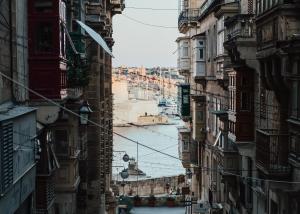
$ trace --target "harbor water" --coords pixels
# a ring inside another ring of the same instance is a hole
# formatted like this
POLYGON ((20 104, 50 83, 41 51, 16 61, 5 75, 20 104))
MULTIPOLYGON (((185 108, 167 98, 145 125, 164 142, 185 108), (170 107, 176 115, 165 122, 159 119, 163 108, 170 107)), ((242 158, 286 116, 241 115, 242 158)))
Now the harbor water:
MULTIPOLYGON (((155 92, 137 88, 128 90, 128 85, 126 80, 121 81, 117 81, 113 83, 114 103, 114 126, 115 124, 114 131, 147 146, 154 148, 160 151, 171 155, 178 158, 178 137, 177 126, 182 125, 182 121, 174 118, 168 118, 172 125, 163 125, 143 126, 139 127, 135 126, 128 126, 127 123, 136 123, 138 116, 147 114, 148 115, 156 115, 163 110, 157 106, 157 101, 153 98, 155 92)), ((131 158, 138 159, 138 168, 146 173, 146 177, 158 177, 182 174, 185 172, 179 160, 151 150, 140 145, 137 148, 137 144, 115 135, 114 136, 114 151, 113 171, 115 175, 128 166, 122 159, 125 151, 131 158)), ((170 114, 176 109, 171 109, 170 114)))

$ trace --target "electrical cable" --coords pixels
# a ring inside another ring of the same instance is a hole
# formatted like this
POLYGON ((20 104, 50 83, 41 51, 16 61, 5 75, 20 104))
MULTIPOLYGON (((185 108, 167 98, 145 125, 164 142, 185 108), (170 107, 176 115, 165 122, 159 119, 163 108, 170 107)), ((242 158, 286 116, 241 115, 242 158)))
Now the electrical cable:
POLYGON ((160 28, 171 29, 177 29, 177 27, 169 26, 158 25, 146 23, 130 17, 124 14, 120 14, 130 20, 143 25, 147 26, 160 28))
MULTIPOLYGON (((77 118, 82 118, 82 116, 75 112, 69 109, 50 99, 33 90, 29 88, 23 84, 18 82, 18 81, 13 80, 12 78, 1 72, 0 71, 0 75, 4 77, 14 83, 20 86, 39 97, 56 106, 59 107, 69 113, 73 115, 79 117, 77 118)), ((138 145, 148 149, 151 150, 155 151, 171 158, 178 160, 181 160, 175 156, 169 154, 164 152, 159 151, 159 150, 143 144, 137 141, 118 133, 114 131, 112 131, 113 134, 138 145)), ((97 123, 89 119, 87 121, 94 125, 100 127, 98 128, 106 129, 109 131, 111 131, 97 123)))
MULTIPOLYGON (((56 106, 59 107, 68 112, 79 118, 81 118, 81 116, 75 112, 69 109, 50 99, 27 87, 21 83, 18 83, 20 82, 14 80, 8 76, 1 72, 0 71, 0 75, 4 77, 10 81, 22 87, 32 93, 40 97, 50 103, 51 103, 56 106)), ((181 159, 177 157, 160 151, 151 147, 138 142, 121 134, 117 133, 113 131, 112 133, 129 141, 141 146, 157 152, 164 155, 174 159, 182 161, 181 159)), ((252 177, 242 176, 241 175, 220 170, 220 172, 229 174, 230 175, 239 177, 244 178, 256 180, 261 180, 270 182, 283 183, 296 184, 300 184, 300 181, 290 182, 288 181, 278 180, 264 179, 252 177)), ((106 129, 99 124, 95 122, 88 119, 88 121, 92 124, 101 128, 106 129)), ((199 168, 204 168, 205 170, 205 167, 199 166, 196 167, 199 168)), ((206 169, 209 170, 209 168, 206 169)))
POLYGON ((161 11, 178 11, 178 9, 172 8, 158 8, 142 7, 136 7, 126 6, 125 9, 131 9, 142 10, 146 10, 161 11))

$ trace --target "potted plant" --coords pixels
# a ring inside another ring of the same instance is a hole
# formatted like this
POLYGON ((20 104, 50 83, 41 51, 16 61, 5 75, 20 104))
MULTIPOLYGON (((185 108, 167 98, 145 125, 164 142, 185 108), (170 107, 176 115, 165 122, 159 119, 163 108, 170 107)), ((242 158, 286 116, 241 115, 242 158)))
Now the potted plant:
POLYGON ((166 203, 168 207, 174 207, 175 205, 175 198, 170 196, 168 196, 166 200, 166 203))
POLYGON ((134 206, 136 207, 141 206, 141 198, 137 195, 133 197, 134 206))
POLYGON ((151 194, 148 199, 148 204, 150 207, 154 207, 156 202, 156 197, 152 194, 151 194))

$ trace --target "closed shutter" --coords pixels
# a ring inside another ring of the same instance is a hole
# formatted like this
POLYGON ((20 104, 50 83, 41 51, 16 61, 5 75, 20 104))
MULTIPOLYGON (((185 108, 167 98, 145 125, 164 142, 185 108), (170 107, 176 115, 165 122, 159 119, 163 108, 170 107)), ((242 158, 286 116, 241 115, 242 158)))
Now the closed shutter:
POLYGON ((0 125, 1 129, 0 130, 0 138, 1 146, 0 144, 1 164, 1 173, 0 171, 1 175, 0 177, 1 181, 0 188, 1 186, 0 192, 3 193, 8 189, 13 182, 13 124, 11 123, 8 123, 0 125))

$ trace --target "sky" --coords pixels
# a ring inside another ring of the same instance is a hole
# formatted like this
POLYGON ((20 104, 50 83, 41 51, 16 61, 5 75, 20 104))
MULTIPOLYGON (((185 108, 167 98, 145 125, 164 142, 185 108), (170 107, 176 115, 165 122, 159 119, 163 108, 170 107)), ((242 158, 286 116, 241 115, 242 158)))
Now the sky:
MULTIPOLYGON (((177 53, 173 54, 177 49, 177 45, 175 41, 179 34, 177 29, 178 11, 176 10, 162 10, 158 11, 150 10, 142 10, 129 8, 125 8, 122 15, 116 14, 113 19, 113 37, 115 41, 115 45, 113 47, 113 52, 114 56, 113 63, 114 67, 123 65, 128 66, 140 66, 149 67, 160 66, 164 67, 169 66, 176 67, 177 61, 177 53), (149 24, 173 27, 171 28, 161 28, 148 26, 141 24, 129 19, 130 18, 149 24)), ((151 8, 159 8, 178 9, 178 0, 125 0, 126 7, 151 8)))

